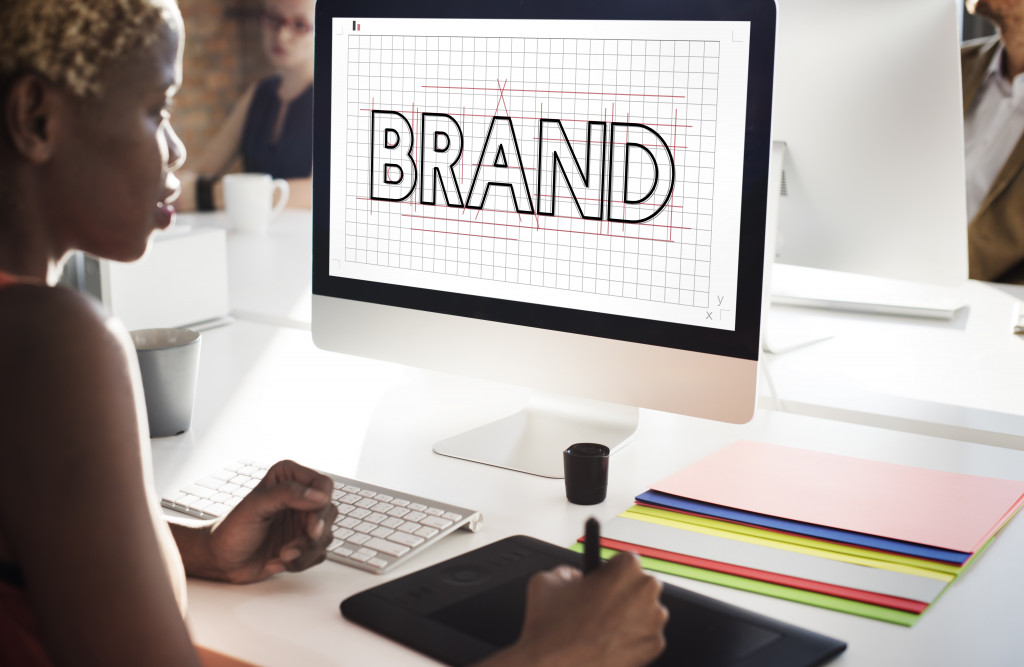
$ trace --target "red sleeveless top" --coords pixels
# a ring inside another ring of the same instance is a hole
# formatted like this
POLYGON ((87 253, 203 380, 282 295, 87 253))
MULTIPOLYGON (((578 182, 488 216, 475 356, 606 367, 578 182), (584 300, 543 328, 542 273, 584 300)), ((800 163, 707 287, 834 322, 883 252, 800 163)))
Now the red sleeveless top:
POLYGON ((41 281, 34 277, 20 276, 8 273, 0 269, 0 290, 14 284, 41 284, 41 281))
MULTIPOLYGON (((51 666, 52 662, 43 645, 21 576, 20 569, 13 565, 0 563, 0 665, 15 665, 29 667, 51 666)), ((0 291, 15 284, 42 284, 38 279, 13 275, 0 270, 0 291)))

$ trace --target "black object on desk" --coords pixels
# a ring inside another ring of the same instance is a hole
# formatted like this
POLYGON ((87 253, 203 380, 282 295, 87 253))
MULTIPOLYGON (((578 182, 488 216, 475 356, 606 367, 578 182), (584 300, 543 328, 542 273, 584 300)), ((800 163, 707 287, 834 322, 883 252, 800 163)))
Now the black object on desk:
MULTIPOLYGON (((341 612, 346 618, 447 664, 466 665, 480 660, 515 641, 520 633, 528 579, 533 573, 565 563, 580 567, 583 561, 578 553, 525 536, 513 536, 355 595, 341 602, 341 612)), ((653 665, 773 667, 808 667, 824 663, 847 648, 844 642, 735 607, 669 584, 663 585, 662 602, 671 611, 665 633, 668 648, 653 665)))
POLYGON ((610 450, 607 446, 595 443, 576 443, 567 448, 563 453, 564 476, 567 499, 574 504, 587 505, 598 504, 605 500, 608 482, 608 466, 610 450))

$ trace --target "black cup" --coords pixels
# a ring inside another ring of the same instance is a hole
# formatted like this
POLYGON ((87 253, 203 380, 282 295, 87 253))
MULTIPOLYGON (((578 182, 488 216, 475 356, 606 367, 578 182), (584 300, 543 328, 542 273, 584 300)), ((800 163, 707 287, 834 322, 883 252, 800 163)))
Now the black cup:
POLYGON ((598 504, 605 500, 607 490, 608 468, 610 449, 606 446, 594 443, 576 443, 567 448, 563 453, 566 494, 568 500, 574 504, 587 505, 598 504))

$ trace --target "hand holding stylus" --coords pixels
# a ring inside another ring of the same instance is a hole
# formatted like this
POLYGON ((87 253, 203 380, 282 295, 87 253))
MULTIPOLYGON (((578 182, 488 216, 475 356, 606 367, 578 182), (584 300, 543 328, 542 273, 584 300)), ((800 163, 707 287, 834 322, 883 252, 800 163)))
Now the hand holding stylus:
POLYGON ((534 575, 529 582, 523 630, 516 644, 485 662, 486 667, 529 664, 535 667, 556 666, 618 667, 647 665, 665 649, 663 630, 669 614, 660 603, 661 583, 642 571, 638 557, 631 554, 619 554, 601 566, 599 556, 599 526, 596 520, 587 521, 585 536, 584 572, 567 565, 534 575))

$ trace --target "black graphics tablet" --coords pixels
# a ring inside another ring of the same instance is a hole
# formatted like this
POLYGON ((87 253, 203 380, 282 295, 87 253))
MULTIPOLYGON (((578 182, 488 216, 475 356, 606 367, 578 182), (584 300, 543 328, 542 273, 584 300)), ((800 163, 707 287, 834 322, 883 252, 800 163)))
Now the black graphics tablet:
MULTIPOLYGON (((471 665, 517 640, 524 611, 527 581, 533 573, 564 563, 581 566, 580 554, 527 536, 513 536, 350 597, 340 604, 344 617, 449 665, 471 665)), ((686 665, 690 667, 806 667, 823 664, 847 648, 844 642, 735 607, 666 583, 663 588, 662 601, 671 613, 665 632, 667 649, 653 665, 686 665)))

